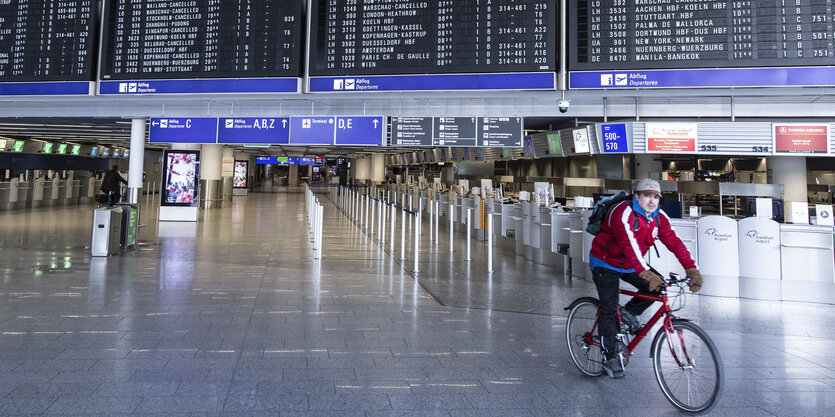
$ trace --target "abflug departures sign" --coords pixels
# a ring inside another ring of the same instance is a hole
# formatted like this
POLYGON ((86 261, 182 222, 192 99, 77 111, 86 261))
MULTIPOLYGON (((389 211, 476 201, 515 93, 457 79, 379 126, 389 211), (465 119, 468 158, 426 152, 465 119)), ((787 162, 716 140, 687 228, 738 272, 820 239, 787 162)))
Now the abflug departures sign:
MULTIPOLYGON (((557 68, 556 58, 558 2, 554 0, 517 0, 513 2, 480 0, 437 1, 433 2, 402 0, 379 1, 347 0, 312 0, 309 71, 311 76, 373 76, 413 74, 427 75, 523 73, 540 73, 551 76, 557 68)), ((455 80, 439 78, 441 85, 387 86, 365 78, 335 80, 325 89, 324 82, 311 81, 312 91, 369 91, 391 89, 479 89, 502 88, 491 84, 497 80, 475 77, 455 80)), ((504 80, 513 83, 513 76, 504 80)))
POLYGON ((105 4, 101 73, 101 80, 222 78, 227 77, 300 77, 304 0, 252 0, 242 1, 208 0, 177 1, 163 0, 106 0, 105 4))
POLYGON ((833 14, 831 1, 789 0, 756 1, 750 0, 620 0, 612 1, 580 0, 571 2, 569 9, 570 70, 696 68, 781 66, 835 65, 832 30, 833 14))
POLYGON ((775 0, 763 1, 741 0, 625 0, 609 1, 577 0, 569 10, 569 82, 572 89, 597 88, 713 88, 785 86, 830 86, 835 78, 835 55, 831 28, 833 17, 831 0, 775 0))
POLYGON ((93 81, 93 59, 95 55, 95 38, 94 34, 96 13, 94 1, 24 0, 8 0, 0 2, 0 82, 75 81, 93 81))

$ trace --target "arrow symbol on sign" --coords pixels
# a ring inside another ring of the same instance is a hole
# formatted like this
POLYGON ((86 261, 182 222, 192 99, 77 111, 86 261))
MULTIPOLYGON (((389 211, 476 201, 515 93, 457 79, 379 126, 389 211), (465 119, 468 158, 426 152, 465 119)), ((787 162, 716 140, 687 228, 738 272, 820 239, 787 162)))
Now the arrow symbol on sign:
POLYGON ((157 126, 159 123, 157 121, 153 121, 152 124, 152 126, 157 126))
POLYGON ((380 120, 374 119, 373 122, 375 130, 378 127, 379 121, 380 120))
POLYGON ((282 119, 282 127, 285 128, 287 127, 287 123, 288 123, 287 119, 282 119))

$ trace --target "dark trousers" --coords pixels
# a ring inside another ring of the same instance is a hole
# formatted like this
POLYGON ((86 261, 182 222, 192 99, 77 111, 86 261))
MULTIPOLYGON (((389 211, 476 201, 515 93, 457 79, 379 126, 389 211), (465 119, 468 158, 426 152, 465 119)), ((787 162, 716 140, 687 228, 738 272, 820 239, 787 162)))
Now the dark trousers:
POLYGON ((108 199, 108 206, 119 203, 121 198, 121 195, 119 191, 111 191, 107 193, 109 198, 108 199))
MULTIPOLYGON (((622 273, 602 267, 596 267, 593 271, 593 279, 597 287, 600 303, 599 314, 598 333, 600 337, 604 355, 608 358, 617 352, 616 336, 619 331, 617 321, 617 311, 619 304, 619 280, 622 279, 637 288, 639 293, 658 295, 661 291, 649 292, 649 283, 634 273, 622 273)), ((630 313, 637 317, 654 302, 634 297, 623 307, 630 313)))

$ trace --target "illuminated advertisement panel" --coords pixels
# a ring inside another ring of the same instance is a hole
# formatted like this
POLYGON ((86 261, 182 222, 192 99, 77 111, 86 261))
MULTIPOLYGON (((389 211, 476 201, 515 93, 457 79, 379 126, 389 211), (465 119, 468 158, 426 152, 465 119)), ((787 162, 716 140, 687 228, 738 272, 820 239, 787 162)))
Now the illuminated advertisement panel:
POLYGON ((199 160, 200 152, 192 150, 166 150, 164 153, 165 171, 163 177, 161 204, 165 206, 197 207, 199 198, 199 160))
POLYGON ((248 161, 236 160, 234 164, 233 188, 244 189, 248 188, 247 187, 248 165, 248 161))

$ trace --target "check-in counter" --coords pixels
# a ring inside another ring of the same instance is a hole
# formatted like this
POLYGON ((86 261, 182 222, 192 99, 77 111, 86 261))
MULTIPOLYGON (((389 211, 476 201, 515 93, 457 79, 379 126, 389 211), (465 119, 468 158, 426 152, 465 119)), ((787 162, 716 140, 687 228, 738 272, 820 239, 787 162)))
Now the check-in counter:
POLYGON ((427 214, 429 210, 428 208, 428 204, 429 192, 426 190, 420 190, 419 193, 419 200, 417 208, 423 212, 427 214))
POLYGON ((781 296, 782 300, 835 303, 835 249, 833 241, 833 228, 829 226, 821 226, 782 224, 780 228, 781 262, 782 277, 781 284, 781 296))
POLYGON ((4 211, 9 210, 14 208, 14 203, 16 202, 10 200, 11 195, 11 182, 0 182, 0 211, 4 211))
POLYGON ((70 195, 71 203, 69 204, 78 204, 79 200, 81 185, 81 180, 79 180, 73 179, 71 183, 71 197, 70 195))
POLYGON ((569 246, 569 256, 571 259, 571 275, 580 278, 586 278, 586 274, 587 264, 584 263, 584 259, 587 259, 588 253, 584 253, 585 225, 582 212, 574 212, 575 216, 572 216, 569 225, 570 229, 569 246))
MULTIPOLYGON (((647 255, 648 263, 665 277, 669 276, 671 272, 684 276, 684 269, 674 254, 673 255, 660 240, 656 242, 655 249, 650 248, 647 255)), ((698 263, 699 259, 697 238, 698 234, 697 219, 676 219, 674 218, 670 220, 671 225, 676 233, 682 241, 693 259, 698 263)))
POLYGON ((502 209, 503 205, 501 201, 495 200, 497 201, 493 201, 492 208, 490 212, 493 216, 493 230, 494 240, 501 236, 503 231, 502 222, 502 209))
POLYGON ((523 230, 522 217, 522 203, 515 203, 513 204, 506 204, 502 205, 501 236, 498 240, 499 246, 516 253, 517 245, 517 241, 522 239, 523 230))
POLYGON ((59 180, 58 196, 56 204, 62 206, 70 205, 75 203, 72 198, 73 189, 72 185, 72 181, 71 177, 64 180, 59 180))
POLYGON ((766 300, 781 300, 781 241, 780 224, 768 218, 762 217, 751 217, 743 219, 738 222, 739 249, 739 297, 766 300))
POLYGON ((27 204, 28 207, 35 208, 39 208, 45 206, 44 199, 51 195, 51 182, 49 183, 48 194, 47 191, 47 181, 43 178, 37 178, 31 181, 32 187, 31 204, 27 204))
POLYGON ((449 207, 449 198, 450 198, 449 194, 441 194, 439 197, 439 215, 445 217, 448 215, 449 207))
POLYGON ((31 207, 32 197, 32 189, 29 183, 23 181, 19 181, 18 186, 18 194, 17 201, 14 208, 17 209, 25 209, 31 207))
POLYGON ((709 216, 698 219, 698 265, 705 281, 700 294, 727 297, 739 297, 739 250, 737 222, 729 217, 719 216, 709 216))

